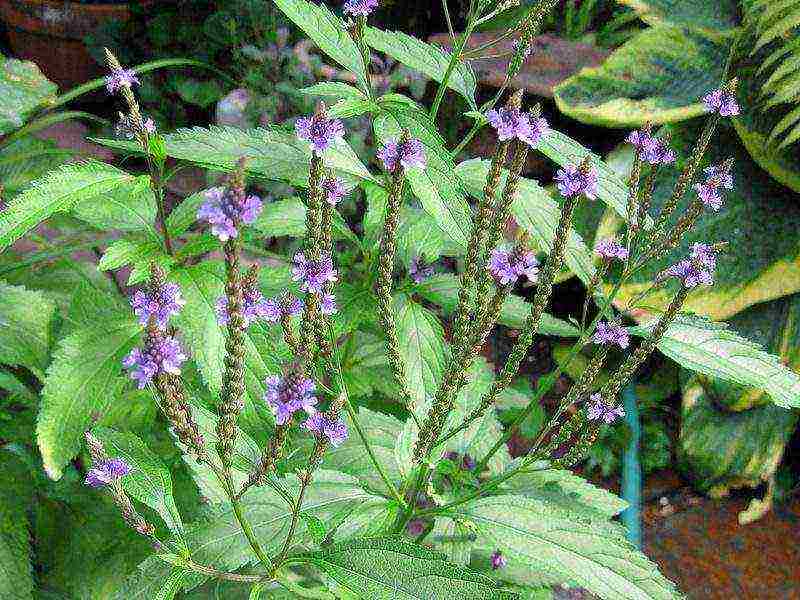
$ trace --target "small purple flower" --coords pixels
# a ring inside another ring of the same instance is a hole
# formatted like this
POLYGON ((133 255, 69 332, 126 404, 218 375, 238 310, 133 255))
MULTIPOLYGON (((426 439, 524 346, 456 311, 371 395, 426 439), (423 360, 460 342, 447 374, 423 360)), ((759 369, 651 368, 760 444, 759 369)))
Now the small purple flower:
POLYGON ((86 475, 84 483, 88 486, 95 488, 103 487, 117 481, 131 472, 131 468, 122 458, 110 458, 99 463, 89 470, 86 475))
POLYGON ((702 98, 703 103, 706 111, 710 113, 717 113, 723 117, 728 117, 740 115, 740 108, 737 102, 735 95, 731 92, 725 89, 718 89, 711 92, 702 98))
POLYGON ((135 292, 130 301, 135 314, 139 319, 140 324, 147 325, 151 318, 160 329, 165 329, 169 318, 178 314, 186 301, 181 297, 180 287, 174 283, 167 283, 157 290, 140 290, 135 292))
POLYGON ((187 358, 177 340, 170 336, 158 335, 156 336, 149 336, 143 348, 134 348, 123 361, 123 366, 131 371, 131 378, 137 381, 138 386, 141 390, 150 383, 154 377, 160 373, 164 373, 176 375, 180 374, 180 366, 187 358))
POLYGON ((294 255, 293 280, 301 282, 300 286, 303 291, 320 294, 328 283, 332 283, 338 281, 338 272, 334 269, 332 260, 329 254, 318 260, 308 260, 303 252, 299 252, 294 255))
POLYGON ((519 256, 514 252, 498 247, 491 252, 488 268, 490 272, 500 285, 514 285, 520 277, 525 276, 530 282, 534 282, 538 279, 539 264, 532 252, 526 252, 519 256))
MULTIPOLYGON (((274 322, 280 315, 279 308, 277 318, 273 318, 275 312, 275 308, 270 301, 265 298, 260 290, 255 286, 246 286, 243 290, 243 301, 242 314, 244 321, 244 327, 247 328, 254 322, 261 319, 274 322)), ((228 300, 226 296, 220 296, 216 302, 217 321, 219 325, 224 326, 229 323, 228 300)))
POLYGON ((629 253, 626 247, 621 244, 614 238, 606 238, 598 241, 595 247, 595 251, 597 255, 605 260, 610 261, 616 259, 622 261, 627 260, 629 253))
POLYGON ((225 242, 238 236, 238 227, 241 223, 252 224, 261 212, 263 206, 261 200, 258 196, 240 194, 217 187, 209 189, 205 193, 206 200, 197 211, 197 218, 202 221, 206 221, 211 225, 212 233, 217 236, 220 241, 225 242))
POLYGON ((675 152, 670 149, 667 143, 663 140, 655 137, 643 130, 638 130, 630 133, 626 140, 639 150, 639 154, 642 160, 652 165, 665 164, 670 164, 675 162, 676 158, 675 152))
POLYGON ((317 412, 310 415, 303 425, 303 427, 319 436, 325 435, 332 446, 337 447, 343 443, 348 437, 348 432, 347 427, 343 421, 331 419, 321 412, 317 412))
POLYGON ((549 125, 544 118, 533 119, 531 115, 524 113, 516 108, 502 108, 488 111, 486 115, 489 122, 497 131, 498 139, 502 141, 510 140, 515 138, 533 147, 549 132, 549 125))
POLYGON ((341 120, 328 118, 323 105, 321 105, 320 109, 310 117, 304 117, 297 120, 295 126, 295 130, 297 138, 312 143, 312 150, 316 155, 320 155, 338 140, 343 138, 345 133, 344 126, 341 120))
POLYGON ((587 417, 593 421, 601 420, 607 424, 611 424, 618 419, 625 416, 625 412, 622 406, 612 404, 605 401, 600 393, 595 393, 590 396, 589 403, 587 409, 587 417))
POLYGON ((420 256, 416 256, 412 258, 408 271, 410 276, 414 283, 418 284, 434 275, 434 271, 433 267, 425 264, 423 258, 420 256))
POLYGON ((572 165, 568 165, 557 172, 555 179, 560 193, 567 198, 582 194, 588 199, 592 200, 596 199, 598 191, 598 173, 596 168, 592 167, 585 169, 572 165))
POLYGON ((318 401, 314 394, 315 386, 313 381, 298 374, 292 373, 283 377, 275 376, 268 377, 266 381, 266 391, 264 395, 264 400, 273 411, 276 417, 276 422, 280 425, 287 423, 297 411, 302 410, 311 415, 316 414, 316 405, 318 401))
POLYGON ((285 290, 282 294, 274 298, 267 299, 265 302, 264 315, 264 319, 271 323, 276 323, 284 318, 288 318, 299 315, 302 311, 304 307, 303 301, 286 291, 285 290))
POLYGON ((426 527, 426 522, 422 519, 412 519, 407 523, 406 527, 406 531, 409 536, 413 537, 417 537, 423 533, 426 527))
POLYGON ((626 329, 618 324, 604 321, 600 321, 597 326, 593 339, 596 344, 605 345, 617 345, 622 349, 626 349, 630 343, 630 338, 626 329))
POLYGON ((532 45, 528 44, 524 44, 523 40, 518 39, 513 42, 513 49, 515 54, 520 51, 520 47, 523 47, 522 53, 523 59, 527 59, 531 54, 533 50, 532 45))
POLYGON ((461 465, 464 470, 471 471, 476 467, 476 463, 474 459, 468 454, 464 454, 463 459, 462 457, 461 465))
POLYGON ((112 73, 106 77, 106 88, 109 94, 114 94, 122 88, 130 88, 134 85, 140 84, 135 72, 133 69, 128 69, 120 68, 120 69, 112 71, 112 73))
POLYGON ((352 16, 361 16, 368 17, 379 5, 379 0, 345 0, 343 10, 344 14, 352 16))
POLYGON ((332 206, 336 206, 347 193, 345 188, 344 183, 341 179, 334 177, 329 177, 322 180, 322 187, 325 193, 325 200, 332 206))
POLYGON ((397 170, 398 162, 405 171, 412 168, 424 169, 427 164, 423 143, 420 140, 412 138, 405 142, 401 143, 394 139, 388 140, 384 146, 378 151, 377 156, 382 162, 386 170, 393 173, 397 170))
POLYGON ((507 565, 507 560, 498 549, 494 552, 493 552, 490 558, 492 569, 497 570, 503 568, 507 565))
POLYGON ((704 206, 714 211, 718 211, 722 207, 724 199, 721 192, 722 189, 732 190, 734 186, 733 177, 730 171, 730 163, 726 162, 718 165, 714 165, 707 167, 704 171, 707 177, 705 182, 701 184, 695 184, 694 188, 704 206))
POLYGON ((685 287, 689 289, 703 285, 710 286, 714 283, 713 275, 716 268, 716 252, 710 245, 699 243, 694 243, 689 257, 678 262, 667 269, 659 275, 659 280, 669 277, 674 277, 680 279, 685 287))
POLYGON ((323 293, 319 300, 320 310, 323 315, 330 315, 334 314, 338 311, 338 307, 335 295, 331 293, 323 293))

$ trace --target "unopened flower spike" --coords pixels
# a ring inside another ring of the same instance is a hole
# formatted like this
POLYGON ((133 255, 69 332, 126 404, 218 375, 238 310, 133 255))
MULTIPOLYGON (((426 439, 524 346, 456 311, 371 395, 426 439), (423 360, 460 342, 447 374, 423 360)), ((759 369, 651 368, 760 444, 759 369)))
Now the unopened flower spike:
POLYGON ((568 165, 558 171, 555 178, 559 191, 565 198, 569 198, 580 195, 584 195, 587 199, 592 200, 596 199, 598 192, 598 188, 599 178, 597 168, 592 164, 591 157, 587 157, 580 166, 568 165))
POLYGON ((295 131, 299 140, 311 142, 313 154, 319 156, 338 140, 342 139, 345 133, 344 126, 341 120, 328 118, 327 111, 324 102, 320 102, 315 113, 310 117, 303 117, 297 120, 295 127, 295 131))
POLYGON ((722 87, 711 92, 702 98, 702 101, 706 111, 710 113, 716 113, 723 117, 730 117, 740 115, 740 108, 737 102, 736 95, 737 80, 733 79, 729 83, 722 87))
POLYGON ((621 405, 615 405, 605 401, 601 393, 595 393, 590 396, 587 407, 587 416, 590 421, 601 421, 607 424, 611 424, 620 418, 625 417, 625 411, 621 405))

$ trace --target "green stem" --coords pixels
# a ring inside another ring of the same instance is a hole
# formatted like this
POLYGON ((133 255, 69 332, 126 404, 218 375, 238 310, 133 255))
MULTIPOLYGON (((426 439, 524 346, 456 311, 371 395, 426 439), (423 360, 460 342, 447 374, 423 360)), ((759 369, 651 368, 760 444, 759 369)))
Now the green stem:
POLYGON ((439 110, 452 73, 461 60, 461 55, 466 44, 475 26, 474 14, 471 12, 466 28, 454 46, 449 63, 438 89, 431 108, 430 114, 431 120, 435 120, 439 110))

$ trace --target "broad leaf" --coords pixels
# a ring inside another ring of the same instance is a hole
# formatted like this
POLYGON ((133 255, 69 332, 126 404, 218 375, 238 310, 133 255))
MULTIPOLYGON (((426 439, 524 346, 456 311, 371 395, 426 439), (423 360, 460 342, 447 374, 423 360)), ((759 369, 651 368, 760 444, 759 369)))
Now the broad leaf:
POLYGON ((107 247, 98 265, 98 269, 102 271, 113 271, 129 265, 132 267, 126 284, 131 286, 146 281, 149 277, 151 264, 155 263, 168 271, 175 262, 175 258, 168 255, 160 242, 150 238, 127 237, 118 240, 107 247))
POLYGON ((695 29, 711 35, 731 34, 739 25, 739 8, 735 0, 719 0, 715 2, 705 2, 694 0, 618 0, 618 3, 629 6, 637 12, 644 21, 653 25, 668 24, 695 29))
POLYGON ((3 187, 5 199, 11 198, 26 188, 33 181, 42 177, 48 172, 72 158, 73 153, 68 150, 58 148, 52 140, 44 140, 31 136, 24 136, 3 147, 0 159, 0 183, 3 187))
MULTIPOLYGON (((421 72, 434 81, 441 83, 447 70, 451 56, 437 47, 401 32, 392 32, 370 27, 365 32, 366 43, 373 48, 380 51, 406 66, 410 68, 421 72)), ((458 93, 465 99, 472 110, 477 110, 475 98, 477 83, 475 74, 467 63, 459 61, 449 77, 447 86, 458 93)))
POLYGON ((150 184, 149 176, 138 176, 133 181, 124 183, 107 191, 100 193, 93 197, 82 201, 76 205, 72 212, 75 217, 101 230, 146 231, 154 240, 160 240, 159 235, 153 227, 157 212, 155 200, 150 184))
POLYGON ((302 555, 301 560, 317 567, 338 584, 359 598, 374 600, 448 600, 452 598, 463 600, 512 600, 517 595, 502 589, 489 577, 448 562, 444 556, 400 538, 368 538, 333 545, 315 553, 302 555))
POLYGON ((554 95, 557 105, 562 112, 582 122, 613 127, 638 127, 648 121, 655 123, 667 123, 681 121, 703 114, 705 108, 698 102, 704 94, 718 87, 723 77, 729 45, 714 42, 696 32, 668 26, 658 26, 644 30, 615 51, 601 67, 584 69, 555 88, 554 95))
MULTIPOLYGON (((306 234, 306 205, 297 197, 278 200, 265 204, 261 213, 256 221, 251 226, 263 236, 274 237, 285 236, 303 238, 306 234)), ((357 239, 344 221, 338 210, 334 209, 332 216, 332 233, 335 240, 346 239, 357 243, 357 239)))
POLYGON ((330 97, 342 99, 359 100, 365 100, 366 96, 358 89, 346 83, 337 81, 331 81, 327 82, 321 82, 305 88, 298 90, 301 93, 313 96, 330 97))
POLYGON ((22 366, 31 370, 39 379, 43 379, 45 371, 49 363, 51 346, 54 342, 54 320, 56 313, 56 304, 42 292, 28 290, 22 287, 8 285, 0 280, 0 362, 10 365, 22 366))
POLYGON ((0 215, 0 250, 5 249, 40 223, 55 213, 70 210, 82 201, 89 200, 134 180, 133 176, 108 164, 95 161, 87 161, 63 166, 35 182, 22 193, 15 197, 0 215))
POLYGON ((33 600, 34 586, 30 538, 28 529, 29 525, 26 511, 33 500, 33 487, 27 467, 23 464, 22 460, 10 452, 2 451, 0 455, 0 597, 9 600, 33 600))
POLYGON ((0 55, 0 135, 5 135, 24 125, 28 117, 40 107, 53 99, 57 91, 57 86, 44 76, 36 64, 32 62, 8 58, 0 55))

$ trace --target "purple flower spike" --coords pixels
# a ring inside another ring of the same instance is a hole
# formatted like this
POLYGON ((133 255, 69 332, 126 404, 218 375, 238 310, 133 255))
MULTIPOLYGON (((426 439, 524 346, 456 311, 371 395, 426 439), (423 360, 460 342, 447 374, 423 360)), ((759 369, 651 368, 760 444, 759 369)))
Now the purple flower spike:
POLYGON ((113 94, 123 88, 130 88, 134 85, 140 84, 135 72, 133 69, 126 69, 122 68, 117 70, 112 71, 112 73, 106 77, 106 88, 109 94, 113 94))
POLYGON ((297 120, 295 126, 296 136, 301 140, 307 141, 311 143, 313 153, 319 156, 338 140, 344 137, 345 132, 343 122, 337 119, 329 119, 322 104, 315 114, 310 117, 304 117, 297 120))
POLYGON ((680 279, 685 287, 689 289, 703 285, 709 286, 714 284, 713 274, 716 268, 716 253, 713 247, 700 243, 694 243, 689 257, 680 261, 667 269, 659 275, 659 280, 668 277, 674 277, 680 279))
POLYGON ((595 249, 596 254, 605 260, 610 261, 616 259, 622 261, 627 260, 629 253, 626 247, 621 244, 614 238, 606 238, 597 242, 595 249))
POLYGON ((180 366, 187 358, 177 340, 168 336, 160 335, 156 336, 149 336, 143 348, 134 348, 123 361, 123 366, 131 371, 131 378, 137 381, 138 386, 141 390, 148 385, 157 374, 164 373, 176 375, 180 374, 180 366))
POLYGON ((500 285, 514 285, 520 277, 525 276, 530 282, 534 282, 538 279, 539 264, 532 252, 527 252, 519 256, 512 252, 499 247, 492 250, 490 257, 488 268, 490 272, 500 285))
POLYGON ((333 447, 337 447, 343 443, 348 437, 348 431, 344 422, 340 420, 333 420, 329 418, 321 412, 317 412, 310 415, 303 425, 306 429, 320 436, 324 435, 333 447))
MULTIPOLYGON (((274 321, 278 318, 273 319, 274 312, 274 308, 257 287, 253 286, 247 286, 243 291, 243 304, 242 313, 245 328, 249 327, 254 321, 261 320, 274 321)), ((227 306, 228 302, 226 296, 221 296, 217 301, 216 306, 217 318, 218 324, 223 326, 228 324, 229 320, 229 315, 227 306)))
POLYGON ((529 114, 524 113, 516 108, 502 108, 495 110, 489 110, 486 115, 489 122, 497 131, 498 139, 502 141, 510 140, 515 138, 533 147, 549 132, 549 125, 544 118, 534 118, 529 114))
POLYGON ((633 131, 626 139, 626 140, 639 150, 640 156, 643 161, 653 165, 674 163, 676 159, 676 153, 672 151, 664 140, 655 137, 643 130, 633 131))
POLYGON ((434 275, 434 271, 433 267, 425 264, 423 258, 420 256, 413 257, 408 271, 410 276, 414 283, 419 284, 434 275))
POLYGON ((335 177, 324 178, 322 183, 322 187, 325 193, 325 199, 330 205, 335 206, 338 204, 347 193, 342 180, 335 177))
POLYGON ((117 481, 131 472, 131 468, 122 458, 111 458, 101 462, 88 471, 84 481, 85 485, 95 488, 103 487, 117 481))
POLYGON ((710 113, 717 113, 723 117, 728 117, 740 115, 740 108, 737 102, 735 95, 726 89, 718 89, 711 92, 702 98, 703 103, 706 111, 710 113))
POLYGON ((722 193, 722 189, 732 190, 734 186, 733 177, 730 171, 730 163, 721 163, 723 164, 709 166, 704 171, 707 177, 705 182, 701 184, 695 184, 694 188, 704 206, 716 212, 722 207, 724 200, 722 193))
POLYGON ((287 423, 297 411, 302 410, 311 415, 316 413, 317 398, 314 394, 315 385, 312 380, 297 374, 289 374, 284 377, 274 376, 267 378, 264 399, 273 411, 276 417, 276 422, 280 425, 287 423))
POLYGON ((329 255, 325 256, 319 260, 308 260, 303 252, 299 252, 294 256, 293 279, 301 283, 300 287, 304 291, 318 294, 323 292, 325 285, 338 281, 338 272, 334 269, 332 260, 329 255))
POLYGON ((595 393, 590 396, 589 403, 587 409, 587 417, 592 421, 596 421, 601 420, 607 424, 611 424, 618 419, 625 416, 625 412, 622 406, 616 406, 605 401, 600 393, 595 393))
POLYGON ((211 188, 205 192, 206 201, 200 207, 197 212, 197 218, 202 221, 206 221, 211 225, 212 233, 217 236, 220 241, 225 242, 238 236, 238 228, 240 224, 252 224, 261 212, 263 206, 260 197, 253 195, 241 195, 222 188, 211 188))
POLYGON ((343 13, 352 16, 359 16, 368 17, 379 5, 379 0, 345 0, 343 8, 343 13))
POLYGON ((139 319, 140 324, 147 325, 152 317, 158 328, 165 329, 170 317, 177 315, 185 304, 180 292, 180 287, 174 283, 166 283, 160 290, 150 290, 146 291, 142 290, 135 292, 130 301, 135 314, 139 319))
POLYGON ((493 552, 490 559, 491 563, 492 569, 497 570, 503 568, 507 565, 507 560, 498 549, 497 551, 493 552))
POLYGON ((630 344, 630 338, 626 329, 618 324, 602 321, 598 323, 593 339, 595 343, 603 345, 616 345, 625 350, 630 344))
POLYGON ((331 293, 323 293, 320 299, 320 310, 323 315, 330 315, 334 314, 338 311, 338 307, 335 295, 331 293))
POLYGON ((396 171, 398 164, 405 170, 416 168, 424 169, 427 164, 424 147, 421 141, 417 139, 411 139, 403 143, 398 142, 396 139, 389 139, 383 147, 378 151, 377 156, 382 162, 386 170, 392 173, 396 171))
POLYGON ((567 198, 582 194, 588 199, 592 200, 596 199, 598 191, 598 173, 596 168, 592 167, 587 170, 581 168, 574 165, 567 165, 565 168, 558 170, 555 179, 559 190, 562 195, 567 198))

